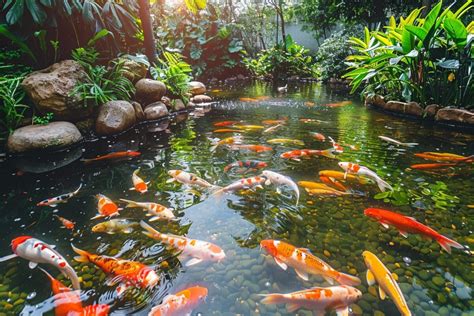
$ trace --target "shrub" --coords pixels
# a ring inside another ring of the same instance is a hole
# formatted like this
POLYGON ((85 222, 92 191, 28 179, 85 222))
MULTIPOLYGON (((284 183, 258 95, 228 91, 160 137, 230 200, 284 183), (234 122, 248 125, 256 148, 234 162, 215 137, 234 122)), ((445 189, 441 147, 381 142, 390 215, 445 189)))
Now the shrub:
POLYGON ((331 78, 341 78, 346 71, 347 66, 345 63, 345 58, 351 54, 351 49, 348 40, 349 38, 343 30, 335 33, 324 41, 319 48, 317 54, 316 53, 317 66, 321 74, 321 79, 325 81, 331 78))
POLYGON ((21 76, 12 78, 0 77, 0 132, 2 137, 12 132, 19 124, 23 118, 25 112, 29 107, 23 103, 25 97, 25 93, 20 85, 24 77, 21 76))

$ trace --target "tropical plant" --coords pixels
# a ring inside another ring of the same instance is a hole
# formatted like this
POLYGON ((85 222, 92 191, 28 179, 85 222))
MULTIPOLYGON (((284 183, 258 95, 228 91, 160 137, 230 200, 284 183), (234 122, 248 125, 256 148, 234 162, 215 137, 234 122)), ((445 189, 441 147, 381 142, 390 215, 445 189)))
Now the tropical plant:
POLYGON ((442 11, 442 1, 435 5, 425 18, 421 17, 422 8, 413 10, 406 18, 401 17, 398 24, 393 16, 384 31, 375 30, 371 32, 366 27, 363 38, 354 37, 350 39, 351 46, 357 53, 348 57, 350 70, 344 77, 352 79, 352 92, 364 85, 362 93, 367 94, 379 93, 407 101, 417 101, 424 105, 432 103, 462 107, 469 107, 473 105, 472 100, 474 96, 474 83, 473 76, 474 72, 473 21, 466 27, 461 19, 472 7, 472 0, 468 0, 454 12, 451 6, 442 11))
POLYGON ((7 134, 12 132, 19 124, 23 118, 25 112, 29 107, 24 104, 25 93, 20 85, 24 77, 20 76, 20 77, 9 78, 5 77, 0 77, 0 133, 4 136, 7 134))
POLYGON ((325 40, 318 49, 316 56, 317 66, 321 74, 321 79, 325 81, 331 78, 340 78, 346 71, 347 66, 345 62, 346 57, 352 53, 348 42, 348 37, 343 31, 335 32, 335 33, 325 40))
POLYGON ((42 116, 33 116, 32 120, 32 124, 41 125, 45 125, 51 122, 53 118, 54 114, 50 112, 49 111, 46 115, 42 116))
POLYGON ((272 48, 259 53, 256 58, 244 58, 243 62, 251 73, 258 77, 263 77, 270 76, 274 79, 285 78, 296 75, 298 76, 315 77, 319 74, 314 63, 313 57, 309 55, 309 50, 294 42, 291 36, 287 34, 285 43, 276 45, 272 48))
POLYGON ((159 58, 157 65, 150 67, 150 73, 154 79, 162 81, 166 85, 167 89, 172 95, 174 97, 182 99, 186 103, 190 100, 187 94, 188 90, 188 84, 191 79, 190 73, 192 72, 191 66, 184 61, 182 55, 177 53, 163 52, 163 58, 159 58))

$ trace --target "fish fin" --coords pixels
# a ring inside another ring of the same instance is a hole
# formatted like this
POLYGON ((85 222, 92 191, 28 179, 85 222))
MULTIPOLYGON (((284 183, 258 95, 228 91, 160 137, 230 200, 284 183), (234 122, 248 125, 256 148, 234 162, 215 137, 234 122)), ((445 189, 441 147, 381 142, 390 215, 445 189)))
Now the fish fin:
MULTIPOLYGON (((125 199, 121 199, 119 200, 128 204, 124 207, 129 208, 138 207, 138 206, 135 201, 125 199)), ((134 190, 134 188, 129 189, 132 190, 134 190)))
POLYGON ((437 241, 442 248, 450 254, 451 252, 451 247, 454 247, 459 249, 463 249, 465 247, 463 246, 457 242, 448 238, 444 236, 440 235, 441 237, 438 238, 437 241))
POLYGON ((254 187, 257 189, 259 189, 263 190, 264 189, 262 185, 258 185, 254 187))
POLYGON ((84 263, 89 262, 89 254, 88 252, 75 247, 72 243, 71 246, 74 252, 75 252, 80 255, 79 256, 75 256, 74 259, 75 260, 79 262, 83 262, 84 263))
POLYGON ((268 178, 265 182, 265 185, 270 185, 272 183, 268 178))
POLYGON ((297 162, 301 162, 301 159, 297 158, 292 158, 290 159, 297 162))
POLYGON ((289 303, 289 305, 288 303, 286 307, 288 311, 288 312, 292 313, 299 309, 301 306, 297 303, 289 303))
POLYGON ((116 291, 116 293, 118 297, 121 297, 127 290, 128 289, 130 288, 130 285, 125 283, 121 283, 117 286, 116 291))
POLYGON ((388 224, 381 221, 379 223, 386 229, 390 228, 389 227, 389 225, 388 224))
POLYGON ((146 230, 145 232, 142 232, 146 235, 152 238, 157 238, 155 237, 160 235, 160 233, 159 232, 149 225, 144 221, 142 221, 144 220, 140 221, 140 226, 146 230))
POLYGON ((110 235, 112 235, 116 233, 113 231, 107 231, 106 233, 110 235))
POLYGON ((328 158, 334 159, 337 157, 333 154, 333 150, 331 149, 327 149, 322 151, 321 150, 320 155, 328 158))
POLYGON ((162 219, 162 218, 158 216, 154 216, 150 218, 149 221, 151 222, 156 221, 162 219))
POLYGON ((336 310, 336 315, 339 316, 349 316, 349 310, 347 306, 336 310))
POLYGON ((381 300, 384 300, 386 298, 386 294, 383 289, 379 286, 379 295, 381 300))
POLYGON ((31 261, 30 261, 28 265, 30 269, 33 269, 37 267, 38 263, 31 261))
POLYGON ((58 206, 57 205, 57 204, 51 204, 47 206, 51 207, 53 208, 58 206))
POLYGON ((217 144, 212 146, 209 148, 210 151, 213 152, 217 149, 218 145, 217 144))
POLYGON ((284 270, 288 270, 286 269, 288 268, 286 264, 275 257, 274 259, 277 264, 284 270))
POLYGON ((97 215, 91 218, 91 220, 97 219, 100 218, 105 217, 105 216, 101 214, 97 214, 97 215))
POLYGON ((385 192, 388 188, 388 190, 393 191, 393 190, 392 186, 385 181, 380 178, 376 178, 375 180, 377 184, 377 185, 382 192, 385 192))
POLYGON ((150 181, 145 182, 146 185, 148 185, 152 182, 150 181))
POLYGON ((282 194, 281 188, 277 187, 276 189, 276 193, 278 194, 282 194))
MULTIPOLYGON (((148 213, 144 215, 148 217, 154 215, 152 214, 148 213)), ((146 211, 145 209, 144 211, 146 211)))
POLYGON ((404 231, 400 230, 399 231, 400 235, 401 235, 405 238, 409 237, 408 236, 408 233, 404 231))
POLYGON ((122 230, 122 232, 126 234, 129 234, 133 232, 133 228, 129 227, 122 230))
POLYGON ((419 145, 418 143, 403 143, 402 142, 403 146, 409 147, 413 147, 419 145))
POLYGON ((192 259, 187 262, 186 262, 185 266, 189 267, 194 265, 198 264, 204 260, 199 258, 198 258, 194 258, 192 259))
POLYGON ((166 183, 171 183, 177 180, 175 178, 171 178, 167 180, 166 183))
POLYGON ((371 271, 369 270, 367 270, 366 279, 369 286, 371 286, 375 284, 376 282, 375 277, 371 271))
POLYGON ((136 189, 133 187, 128 189, 130 190, 128 191, 132 191, 136 189))
POLYGON ((311 250, 307 248, 297 248, 301 251, 309 254, 312 254, 311 250))
POLYGON ((176 299, 176 295, 170 294, 168 295, 166 295, 163 299, 162 305, 163 304, 164 304, 169 301, 176 299))
POLYGON ((0 262, 3 262, 14 258, 18 256, 19 255, 13 254, 9 255, 8 255, 0 258, 0 262))
POLYGON ((335 284, 334 283, 334 280, 331 278, 324 276, 322 276, 324 280, 330 284, 331 285, 335 284))
POLYGON ((263 296, 264 297, 261 301, 261 303, 266 305, 275 304, 281 304, 285 302, 285 299, 283 294, 275 293, 271 294, 259 294, 259 296, 263 296))
POLYGON ((74 191, 72 193, 75 195, 79 192, 83 185, 83 183, 81 182, 78 188, 74 191))
POLYGON ((306 272, 296 269, 295 270, 296 274, 302 279, 305 281, 308 281, 309 279, 308 274, 306 272))
POLYGON ((343 273, 339 273, 336 279, 337 282, 344 285, 356 286, 361 284, 361 280, 357 277, 352 275, 343 273))

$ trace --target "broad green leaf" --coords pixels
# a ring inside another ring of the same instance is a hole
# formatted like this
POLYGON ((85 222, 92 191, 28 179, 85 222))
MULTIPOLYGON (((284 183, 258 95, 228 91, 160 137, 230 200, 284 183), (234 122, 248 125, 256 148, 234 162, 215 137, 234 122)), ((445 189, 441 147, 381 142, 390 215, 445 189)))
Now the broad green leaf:
POLYGON ((413 35, 406 29, 404 29, 402 35, 402 43, 403 53, 409 53, 412 49, 413 51, 413 35))
MULTIPOLYGON (((6 15, 6 20, 9 25, 12 25, 17 23, 22 17, 24 13, 25 1, 26 0, 18 0, 13 2, 13 4, 8 11, 6 15)), ((6 6, 4 6, 5 10, 6 6)))
POLYGON ((421 27, 407 25, 406 27, 405 25, 405 29, 423 42, 424 41, 426 37, 428 32, 425 29, 421 27))
POLYGON ((467 37, 468 33, 465 26, 464 25, 460 20, 451 18, 446 18, 443 25, 449 37, 454 41, 456 45, 459 49, 463 49, 465 46, 467 42, 467 37))
POLYGON ((425 21, 423 25, 423 29, 428 33, 430 32, 433 26, 434 26, 437 19, 441 10, 442 5, 442 1, 441 1, 436 5, 434 6, 432 10, 428 13, 425 19, 425 21))
POLYGON ((47 19, 47 15, 43 8, 38 4, 37 0, 26 0, 26 4, 27 8, 33 19, 36 24, 42 25, 45 21, 47 19))
POLYGON ((98 32, 88 41, 87 45, 90 47, 94 46, 96 43, 98 41, 106 36, 111 34, 111 32, 106 29, 103 29, 98 32))

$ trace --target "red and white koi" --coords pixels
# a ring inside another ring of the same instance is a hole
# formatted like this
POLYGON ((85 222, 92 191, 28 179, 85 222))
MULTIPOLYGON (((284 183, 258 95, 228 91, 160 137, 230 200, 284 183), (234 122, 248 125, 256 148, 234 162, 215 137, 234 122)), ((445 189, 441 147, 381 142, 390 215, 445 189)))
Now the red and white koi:
POLYGON ((249 171, 256 171, 259 169, 267 167, 269 165, 265 162, 256 160, 247 160, 245 161, 237 161, 228 165, 224 168, 224 172, 228 172, 230 170, 234 168, 239 168, 244 171, 241 173, 245 173, 249 171))
POLYGON ((165 219, 170 220, 175 219, 175 215, 173 214, 172 209, 166 207, 162 205, 157 203, 147 202, 139 202, 123 199, 119 200, 128 203, 125 207, 132 208, 141 208, 149 212, 148 213, 147 216, 154 216, 149 221, 153 221, 161 219, 165 219))
POLYGON ((306 149, 296 150, 285 152, 280 155, 281 158, 294 160, 296 161, 300 161, 302 157, 303 158, 307 158, 313 156, 322 156, 333 159, 337 157, 333 154, 333 149, 331 148, 332 149, 320 150, 306 149))
POLYGON ((54 246, 49 245, 38 239, 28 236, 21 236, 12 240, 11 244, 12 248, 13 254, 0 258, 0 262, 2 262, 16 257, 20 257, 29 261, 29 265, 30 269, 34 269, 39 263, 50 264, 57 268, 67 277, 71 280, 72 285, 75 290, 80 290, 80 282, 74 269, 69 264, 64 257, 54 250, 54 246))
POLYGON ((54 215, 62 224, 64 228, 70 229, 70 230, 74 229, 75 224, 76 223, 69 220, 59 216, 58 215, 54 215))
POLYGON ((201 187, 208 188, 214 187, 215 186, 211 184, 205 180, 192 173, 190 173, 180 170, 170 170, 169 172, 168 170, 168 175, 172 177, 171 179, 167 180, 167 183, 171 183, 171 182, 175 181, 179 182, 183 184, 199 186, 201 187))
POLYGON ((145 230, 143 233, 149 237, 158 240, 164 244, 179 251, 181 257, 191 257, 191 259, 184 264, 187 266, 191 266, 200 263, 204 261, 219 262, 225 258, 225 254, 223 250, 215 244, 205 241, 187 238, 187 237, 161 233, 143 221, 139 223, 145 230))
POLYGON ((318 287, 286 294, 275 293, 261 295, 265 297, 262 301, 263 304, 287 304, 287 308, 288 312, 293 313, 302 308, 312 310, 314 315, 323 315, 331 310, 335 310, 337 315, 341 316, 345 315, 349 315, 349 305, 353 304, 362 297, 362 293, 354 287, 343 285, 324 288, 318 287))
POLYGON ((263 188, 262 184, 268 179, 262 176, 254 176, 256 177, 252 177, 246 178, 236 181, 229 185, 222 188, 215 193, 219 193, 226 192, 235 192, 244 189, 263 188))
POLYGON ((50 198, 37 203, 37 206, 46 206, 55 207, 60 203, 66 203, 69 199, 78 194, 78 193, 82 187, 82 182, 75 191, 69 193, 60 195, 56 197, 50 198))
POLYGON ((346 174, 355 174, 360 176, 364 176, 374 180, 377 184, 380 190, 383 192, 387 190, 393 190, 393 189, 390 184, 389 184, 378 176, 374 171, 372 171, 366 167, 356 164, 349 162, 339 162, 338 164, 344 171, 345 169, 346 174))
POLYGON ((324 142, 326 138, 323 134, 316 132, 310 132, 310 135, 315 139, 319 141, 320 141, 324 142))
POLYGON ((272 184, 276 186, 277 186, 277 192, 280 193, 279 185, 280 186, 286 186, 293 190, 295 192, 296 196, 296 205, 298 205, 299 201, 300 194, 299 189, 296 183, 290 178, 286 176, 272 171, 266 170, 262 172, 262 176, 266 178, 265 184, 268 185, 272 184))
POLYGON ((97 206, 98 210, 98 214, 90 219, 95 219, 103 217, 109 217, 118 216, 121 209, 110 199, 104 195, 100 194, 97 194, 98 203, 97 206))
POLYGON ((146 182, 137 175, 137 174, 139 171, 139 169, 138 169, 134 171, 132 175, 133 188, 130 188, 130 190, 134 190, 142 194, 147 192, 148 190, 148 184, 151 182, 146 182))
POLYGON ((204 287, 197 286, 193 286, 179 292, 175 294, 168 295, 164 298, 162 303, 152 308, 148 316, 173 316, 190 315, 193 310, 205 300, 208 294, 208 289, 204 287))
POLYGON ((334 141, 332 137, 329 136, 328 138, 330 141, 333 147, 333 152, 336 153, 342 153, 344 152, 344 148, 339 144, 334 141))

